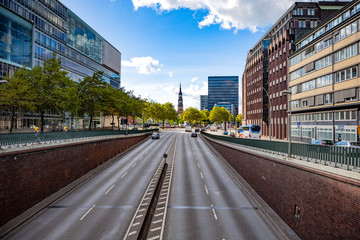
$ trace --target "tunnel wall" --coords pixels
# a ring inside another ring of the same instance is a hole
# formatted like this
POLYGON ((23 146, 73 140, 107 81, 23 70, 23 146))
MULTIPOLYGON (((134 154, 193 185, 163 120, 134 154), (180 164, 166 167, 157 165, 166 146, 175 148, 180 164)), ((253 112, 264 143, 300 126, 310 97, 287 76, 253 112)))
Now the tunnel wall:
POLYGON ((360 239, 360 181, 355 180, 348 178, 284 161, 258 154, 242 151, 238 149, 215 142, 208 139, 208 141, 223 157, 245 180, 267 203, 297 234, 300 238, 305 240, 322 239, 326 240, 331 239, 360 239), (295 205, 300 206, 299 218, 295 217, 295 205))
POLYGON ((52 194, 118 154, 145 139, 150 134, 146 133, 132 136, 107 139, 50 147, 6 153, 0 155, 0 191, 1 195, 0 204, 0 226, 1 226, 52 194))

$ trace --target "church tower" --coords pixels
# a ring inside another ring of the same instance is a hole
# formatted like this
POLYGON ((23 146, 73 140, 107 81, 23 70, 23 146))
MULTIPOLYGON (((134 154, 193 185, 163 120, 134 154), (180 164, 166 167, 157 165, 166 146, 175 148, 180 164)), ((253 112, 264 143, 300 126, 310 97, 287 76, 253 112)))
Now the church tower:
POLYGON ((183 111, 183 101, 181 87, 181 82, 180 84, 180 88, 178 98, 178 114, 181 114, 183 111))

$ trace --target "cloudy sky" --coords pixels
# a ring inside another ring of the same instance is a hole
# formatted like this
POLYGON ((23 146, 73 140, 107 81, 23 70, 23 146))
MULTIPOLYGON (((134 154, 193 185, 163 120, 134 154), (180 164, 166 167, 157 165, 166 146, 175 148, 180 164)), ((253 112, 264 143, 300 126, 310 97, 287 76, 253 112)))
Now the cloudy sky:
POLYGON ((181 82, 184 101, 184 107, 200 107, 200 95, 207 95, 207 76, 237 76, 241 79, 248 51, 262 36, 269 28, 291 5, 295 1, 289 0, 60 0, 68 7, 122 53, 121 85, 127 90, 133 90, 136 95, 161 103, 170 102, 177 106, 179 85, 181 82))

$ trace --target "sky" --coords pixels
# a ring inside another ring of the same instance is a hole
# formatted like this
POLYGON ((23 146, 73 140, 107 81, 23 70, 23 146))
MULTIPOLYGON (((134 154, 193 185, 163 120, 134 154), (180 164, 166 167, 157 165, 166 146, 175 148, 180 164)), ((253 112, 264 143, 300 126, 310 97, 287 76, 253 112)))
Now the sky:
MULTIPOLYGON (((59 0, 83 20, 111 44, 121 52, 121 86, 128 91, 132 90, 135 95, 160 103, 171 102, 177 110, 178 95, 180 82, 182 88, 184 109, 191 107, 200 108, 200 95, 207 95, 207 84, 208 76, 239 76, 239 94, 241 94, 241 80, 245 65, 248 52, 278 19, 295 1, 289 0, 59 0)), ((239 95, 239 109, 241 112, 241 95, 239 95)))

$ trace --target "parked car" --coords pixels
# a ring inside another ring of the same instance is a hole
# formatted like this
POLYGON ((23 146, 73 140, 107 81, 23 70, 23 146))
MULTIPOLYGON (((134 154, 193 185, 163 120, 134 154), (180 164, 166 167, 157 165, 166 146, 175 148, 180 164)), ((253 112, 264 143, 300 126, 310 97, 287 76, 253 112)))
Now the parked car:
POLYGON ((348 147, 360 148, 360 143, 358 142, 344 141, 340 141, 336 143, 335 146, 348 147))
POLYGON ((228 133, 229 132, 225 131, 224 130, 223 135, 228 135, 228 133))
POLYGON ((311 140, 310 144, 317 145, 334 145, 334 143, 330 140, 324 140, 316 139, 312 141, 311 140))
POLYGON ((197 133, 196 132, 192 132, 191 135, 191 137, 197 137, 197 133))
POLYGON ((200 129, 196 128, 198 129, 195 129, 195 132, 200 132, 200 129))
POLYGON ((153 133, 151 138, 154 139, 159 139, 160 137, 160 136, 159 132, 155 132, 153 133))
POLYGON ((207 130, 205 128, 201 128, 200 132, 205 132, 207 130))
POLYGON ((229 137, 235 137, 235 133, 234 132, 230 132, 229 137))

